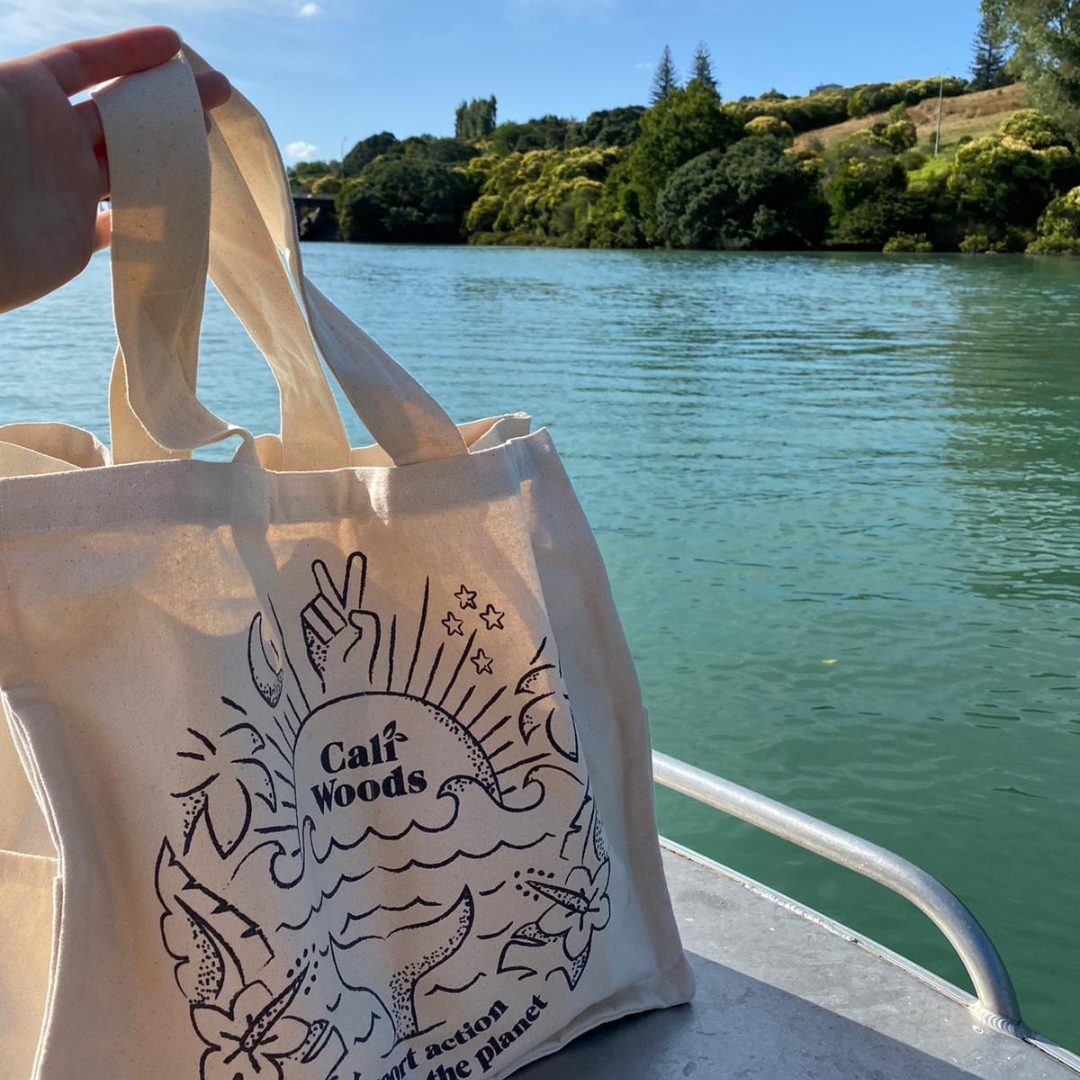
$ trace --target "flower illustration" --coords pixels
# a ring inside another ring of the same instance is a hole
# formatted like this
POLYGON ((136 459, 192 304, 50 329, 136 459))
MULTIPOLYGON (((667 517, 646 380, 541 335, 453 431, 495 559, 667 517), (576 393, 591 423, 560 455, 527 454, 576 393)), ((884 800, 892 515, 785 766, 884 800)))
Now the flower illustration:
POLYGON ((215 741, 192 727, 188 729, 197 748, 178 752, 177 757, 184 763, 187 782, 171 795, 182 802, 184 811, 184 854, 188 854, 200 820, 205 820, 208 833, 220 858, 228 859, 246 836, 251 823, 254 798, 259 798, 272 813, 277 811, 276 791, 270 769, 254 755, 265 749, 265 739, 250 723, 242 722, 225 729, 215 741))
POLYGON ((193 1005, 191 1012, 192 1022, 198 1035, 207 1046, 200 1063, 200 1080, 250 1080, 283 1077, 282 1059, 294 1054, 306 1041, 310 1026, 301 1019, 284 1015, 307 973, 306 969, 276 998, 262 982, 255 982, 243 988, 232 1001, 227 1011, 211 1005, 193 1005))
POLYGON ((563 938, 563 951, 570 961, 581 956, 589 949, 594 931, 602 931, 607 925, 610 918, 610 902, 607 891, 610 874, 610 860, 605 860, 593 876, 585 866, 574 867, 569 874, 564 887, 556 886, 540 881, 529 881, 528 885, 537 892, 554 902, 539 917, 536 924, 541 932, 549 938, 563 938))

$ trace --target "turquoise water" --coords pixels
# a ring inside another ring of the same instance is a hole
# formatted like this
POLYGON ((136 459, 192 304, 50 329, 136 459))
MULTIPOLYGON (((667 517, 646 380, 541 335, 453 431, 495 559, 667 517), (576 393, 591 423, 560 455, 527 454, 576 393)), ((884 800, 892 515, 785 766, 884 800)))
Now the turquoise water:
MULTIPOLYGON (((524 409, 552 430, 603 549, 644 686, 657 746, 884 844, 928 868, 974 909, 1004 953, 1030 1024, 1080 1050, 1080 416, 1080 263, 1016 259, 308 246, 310 276, 420 377, 458 420, 524 409)), ((0 317, 0 398, 4 420, 61 419, 106 434, 106 386, 113 344, 107 258, 99 255, 78 282, 27 310, 0 317)), ((662 831, 846 922, 962 984, 965 976, 937 931, 904 902, 846 872, 665 792, 659 804, 662 831)), ((271 379, 219 300, 208 311, 201 382, 206 402, 231 420, 262 431, 277 427, 271 379)))

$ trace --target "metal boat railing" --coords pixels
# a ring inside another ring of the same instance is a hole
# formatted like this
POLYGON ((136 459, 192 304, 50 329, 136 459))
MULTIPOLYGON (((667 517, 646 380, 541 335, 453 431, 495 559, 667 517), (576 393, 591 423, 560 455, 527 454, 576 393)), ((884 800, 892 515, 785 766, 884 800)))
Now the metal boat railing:
POLYGON ((933 877, 909 861, 873 843, 760 794, 654 750, 653 769, 655 782, 797 845, 876 882, 909 900, 931 919, 953 947, 973 983, 981 1020, 999 1030, 1024 1039, 1029 1033, 1022 1020, 1013 985, 999 953, 980 924, 962 902, 933 877))

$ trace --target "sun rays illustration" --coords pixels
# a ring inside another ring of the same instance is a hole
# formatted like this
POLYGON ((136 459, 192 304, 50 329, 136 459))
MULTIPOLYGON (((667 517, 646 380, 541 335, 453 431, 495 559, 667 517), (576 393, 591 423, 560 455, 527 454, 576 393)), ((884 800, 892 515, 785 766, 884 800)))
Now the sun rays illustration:
POLYGON ((401 1044, 457 1020, 457 997, 501 977, 512 982, 562 972, 572 992, 588 961, 593 934, 607 926, 609 865, 578 745, 577 731, 550 632, 525 649, 513 611, 479 581, 420 579, 410 605, 401 586, 389 592, 397 609, 370 601, 368 554, 355 550, 335 569, 322 558, 312 561, 309 590, 286 628, 272 596, 249 622, 245 641, 250 690, 220 696, 220 716, 187 728, 176 758, 182 779, 171 792, 180 810, 176 844, 165 838, 159 867, 197 890, 200 859, 217 863, 228 884, 264 880, 250 911, 233 906, 228 894, 209 893, 189 949, 179 949, 175 927, 191 920, 179 891, 157 891, 171 929, 166 945, 179 973, 187 962, 216 973, 217 996, 192 999, 193 1027, 205 1044, 201 1080, 212 1080, 234 1034, 243 1053, 228 1059, 288 1080, 328 1080, 343 1065, 359 1072, 401 1044), (258 934, 269 955, 261 971, 239 966, 237 932, 258 934), (237 1031, 236 1006, 261 1001, 259 1038, 237 1031), (504 967, 509 947, 548 950, 549 971, 538 952, 526 966, 504 967), (206 1034, 218 1021, 216 1011, 233 1026, 214 1043, 206 1034), (275 969, 298 952, 287 972, 275 969))

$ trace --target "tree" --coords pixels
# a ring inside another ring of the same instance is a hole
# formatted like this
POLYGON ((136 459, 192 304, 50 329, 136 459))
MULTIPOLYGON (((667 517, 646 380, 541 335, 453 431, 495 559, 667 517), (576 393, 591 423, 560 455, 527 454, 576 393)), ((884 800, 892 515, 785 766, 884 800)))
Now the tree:
POLYGON ((1040 214, 1052 199, 1080 183, 1080 161, 1069 146, 1063 130, 1049 118, 1030 109, 1009 116, 1001 125, 998 133, 975 140, 958 148, 948 175, 948 192, 956 199, 960 217, 965 219, 969 231, 987 235, 992 240, 999 240, 1011 230, 1034 229, 1040 214))
POLYGON ((471 242, 556 243, 567 246, 584 246, 591 241, 590 210, 602 195, 606 176, 620 154, 618 148, 579 148, 568 150, 539 150, 500 158, 488 174, 479 197, 467 214, 465 228, 471 242))
POLYGON ((368 164, 358 178, 346 182, 335 200, 342 237, 348 240, 447 243, 461 242, 464 217, 477 194, 475 182, 462 169, 414 157, 404 157, 396 160, 378 159, 368 164))
POLYGON ((988 0, 983 6, 980 21, 973 44, 973 58, 970 70, 972 74, 971 89, 977 91, 990 89, 1003 85, 1010 81, 1005 72, 1009 49, 1009 33, 1001 0, 988 0))
POLYGON ((647 238, 651 239, 654 232, 656 199, 671 173, 701 153, 715 149, 725 149, 743 135, 743 118, 722 108, 717 101, 716 95, 699 85, 692 83, 685 88, 676 88, 646 112, 641 120, 641 133, 630 149, 627 166, 647 238))
POLYGON ((1028 252, 1035 254, 1065 254, 1080 255, 1080 187, 1076 187, 1051 202, 1040 218, 1038 224, 1039 238, 1027 248, 1028 252))
POLYGON ((1080 4, 1075 0, 984 0, 984 10, 995 8, 1000 1, 1004 22, 1016 46, 1009 63, 1010 69, 1026 82, 1030 101, 1037 109, 1050 115, 1063 125, 1073 139, 1080 139, 1080 4))
POLYGON ((665 45, 663 51, 660 62, 654 75, 651 101, 654 105, 666 99, 678 86, 678 78, 669 46, 665 45))
POLYGON ((639 136, 641 116, 646 112, 644 107, 635 105, 596 111, 590 114, 578 129, 578 137, 583 145, 598 147, 627 146, 639 136))
POLYGON ((389 132, 384 131, 359 141, 346 155, 343 161, 344 176, 356 178, 366 165, 385 152, 397 142, 396 136, 389 132))
POLYGON ((436 137, 429 135, 407 137, 397 141, 383 151, 381 156, 389 161, 405 157, 418 158, 450 165, 464 163, 480 155, 480 150, 470 143, 453 137, 436 137))
POLYGON ((670 246, 696 248, 753 248, 779 250, 802 249, 821 243, 828 212, 818 193, 815 175, 784 151, 782 144, 774 137, 754 135, 739 141, 725 151, 713 150, 695 158, 675 171, 666 184, 657 202, 658 238, 670 246))
POLYGON ((462 100, 455 112, 455 137, 460 140, 476 140, 488 137, 496 128, 497 102, 493 94, 488 98, 475 98, 468 102, 462 100))
POLYGON ((888 240, 900 233, 917 233, 925 231, 926 199, 922 194, 908 191, 908 173, 896 154, 896 144, 905 142, 906 131, 893 134, 891 128, 905 128, 904 121, 894 125, 877 125, 841 140, 831 146, 825 156, 826 177, 823 191, 831 210, 831 245, 880 250, 888 240))
POLYGON ((549 114, 523 123, 508 121, 501 124, 491 133, 491 151, 500 156, 515 153, 526 153, 533 150, 565 149, 568 145, 571 128, 574 122, 564 118, 549 114))
POLYGON ((698 45, 693 58, 692 67, 691 81, 696 82, 715 93, 718 93, 718 85, 713 73, 711 53, 705 42, 701 41, 698 45))

